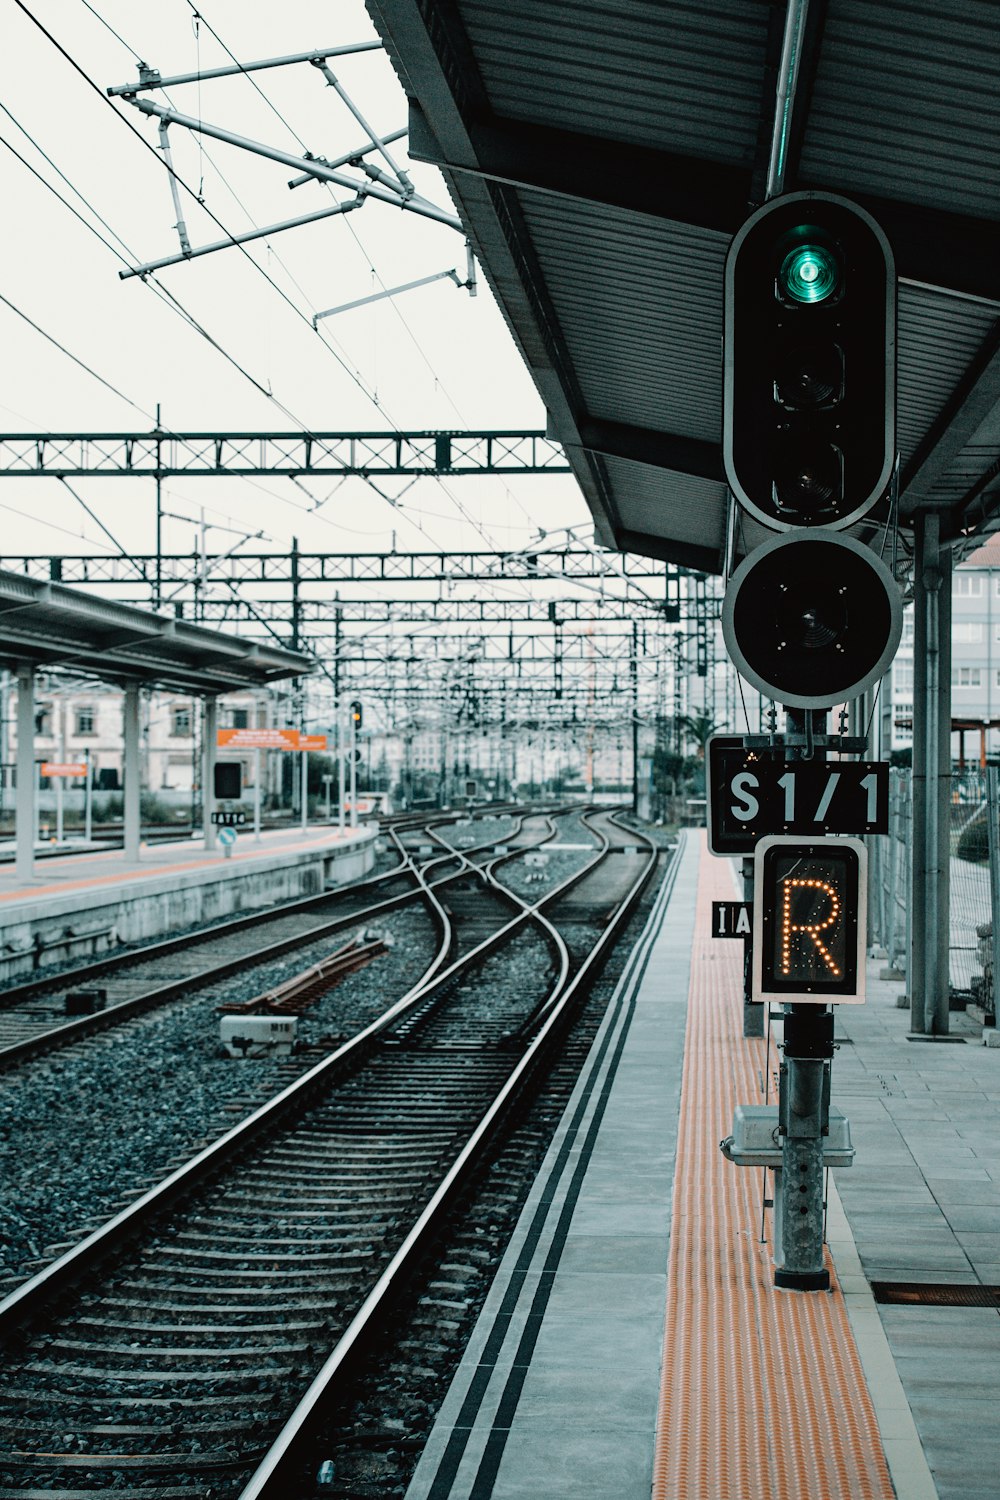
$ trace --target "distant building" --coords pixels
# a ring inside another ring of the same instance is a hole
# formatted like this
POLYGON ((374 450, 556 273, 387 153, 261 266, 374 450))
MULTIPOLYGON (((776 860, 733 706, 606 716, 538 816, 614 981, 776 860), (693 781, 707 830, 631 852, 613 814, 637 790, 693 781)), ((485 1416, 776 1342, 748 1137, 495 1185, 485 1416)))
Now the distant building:
MULTIPOLYGON (((68 684, 41 674, 35 689, 35 748, 37 760, 89 761, 94 787, 113 792, 121 787, 123 758, 123 692, 104 683, 68 684)), ((201 777, 195 766, 201 755, 200 699, 171 693, 152 692, 141 695, 140 734, 143 789, 153 792, 190 792, 201 777)), ((219 698, 218 727, 254 727, 271 722, 273 710, 268 696, 245 692, 219 698)), ((11 767, 16 757, 16 686, 8 678, 0 700, 0 762, 11 767)), ((255 753, 227 754, 223 757, 242 761, 244 786, 254 785, 255 753)))
MULTIPOLYGON (((952 577, 952 663, 951 682, 952 758, 962 758, 976 765, 982 755, 1000 755, 1000 534, 992 537, 955 568, 952 577)), ((892 670, 893 748, 912 746, 913 686, 913 609, 906 610, 903 641, 892 670)))

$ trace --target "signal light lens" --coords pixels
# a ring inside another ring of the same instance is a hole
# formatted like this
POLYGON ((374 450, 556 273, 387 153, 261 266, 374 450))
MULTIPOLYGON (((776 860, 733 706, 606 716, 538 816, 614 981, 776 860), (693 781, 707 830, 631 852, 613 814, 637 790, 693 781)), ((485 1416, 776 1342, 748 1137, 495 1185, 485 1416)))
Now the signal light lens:
POLYGON ((801 244, 792 249, 782 260, 778 277, 779 290, 782 297, 793 303, 809 305, 827 301, 840 290, 841 272, 837 256, 830 250, 819 244, 801 244))
POLYGON ((836 404, 843 396, 844 374, 843 354, 838 344, 812 344, 795 345, 781 353, 776 365, 774 381, 774 396, 779 404, 791 410, 819 410, 836 404))
POLYGON ((824 651, 843 638, 848 626, 845 595, 840 591, 818 595, 814 585, 779 584, 779 598, 776 609, 779 625, 779 633, 784 637, 778 649, 783 650, 786 646, 798 651, 824 651))
POLYGON ((828 513, 835 514, 843 496, 843 455, 834 444, 821 441, 809 443, 797 440, 775 445, 774 460, 773 498, 779 513, 803 524, 821 522, 828 513))

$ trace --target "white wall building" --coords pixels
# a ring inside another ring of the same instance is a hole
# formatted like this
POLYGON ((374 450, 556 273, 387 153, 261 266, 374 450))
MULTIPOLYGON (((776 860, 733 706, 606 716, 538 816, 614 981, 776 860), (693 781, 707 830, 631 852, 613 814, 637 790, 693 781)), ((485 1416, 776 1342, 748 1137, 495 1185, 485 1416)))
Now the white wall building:
MULTIPOLYGON (((36 760, 83 762, 89 759, 94 786, 113 791, 121 787, 123 756, 123 694, 118 688, 98 683, 80 685, 40 673, 36 688, 35 717, 36 760)), ((140 741, 143 791, 190 792, 200 778, 195 768, 201 754, 201 703, 197 698, 169 693, 142 692, 140 712, 140 741)), ((243 692, 219 698, 219 727, 256 727, 273 721, 269 695, 243 692)), ((0 692, 0 759, 6 768, 12 766, 16 755, 16 685, 8 678, 0 692)), ((219 759, 239 759, 243 764, 244 786, 253 786, 255 759, 253 752, 235 755, 220 750, 219 759)))
MULTIPOLYGON (((957 761, 964 757, 967 764, 977 765, 982 757, 1000 755, 1000 534, 991 538, 954 569, 952 577, 952 668, 951 681, 952 757, 957 761)), ((913 609, 906 609, 903 640, 892 670, 893 749, 912 746, 913 686, 913 609)))

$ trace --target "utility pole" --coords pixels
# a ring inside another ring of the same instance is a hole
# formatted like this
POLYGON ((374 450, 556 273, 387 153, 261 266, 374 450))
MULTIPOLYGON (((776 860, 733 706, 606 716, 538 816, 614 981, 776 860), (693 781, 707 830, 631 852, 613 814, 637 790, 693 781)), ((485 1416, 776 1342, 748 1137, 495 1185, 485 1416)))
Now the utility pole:
POLYGON ((154 596, 153 607, 158 612, 162 603, 162 496, 161 441, 161 407, 158 401, 156 409, 156 463, 155 480, 156 494, 155 505, 156 509, 155 520, 155 546, 156 550, 154 596))

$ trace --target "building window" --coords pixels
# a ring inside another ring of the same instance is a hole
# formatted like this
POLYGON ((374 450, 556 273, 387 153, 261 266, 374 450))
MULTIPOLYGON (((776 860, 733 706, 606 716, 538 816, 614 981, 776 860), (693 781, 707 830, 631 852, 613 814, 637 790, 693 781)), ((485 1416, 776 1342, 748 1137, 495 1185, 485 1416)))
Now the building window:
POLYGON ((192 713, 189 705, 172 707, 171 728, 171 735, 177 737, 190 737, 192 732, 192 713))
POLYGON ((982 671, 980 667, 967 667, 963 666, 953 670, 952 683, 953 687, 970 689, 981 687, 982 671))
POLYGON ((35 706, 35 731, 37 735, 48 736, 52 734, 52 703, 42 703, 35 706))
POLYGON ((907 612, 904 616, 901 643, 903 645, 912 644, 914 639, 914 618, 912 612, 907 612))
POLYGON ((982 622, 968 621, 961 621, 953 624, 952 631, 953 642, 961 644, 979 644, 985 640, 985 626, 982 622))
POLYGON ((232 710, 232 727, 236 729, 245 729, 249 728, 249 710, 245 708, 237 708, 232 710))
POLYGON ((955 574, 953 590, 956 597, 983 597, 983 578, 981 574, 959 572, 955 574))
POLYGON ((897 660, 893 665, 892 672, 892 682, 894 692, 903 691, 912 691, 913 685, 913 662, 902 662, 897 660))
POLYGON ((92 736, 95 732, 95 710, 91 707, 80 707, 75 710, 76 736, 92 736))

